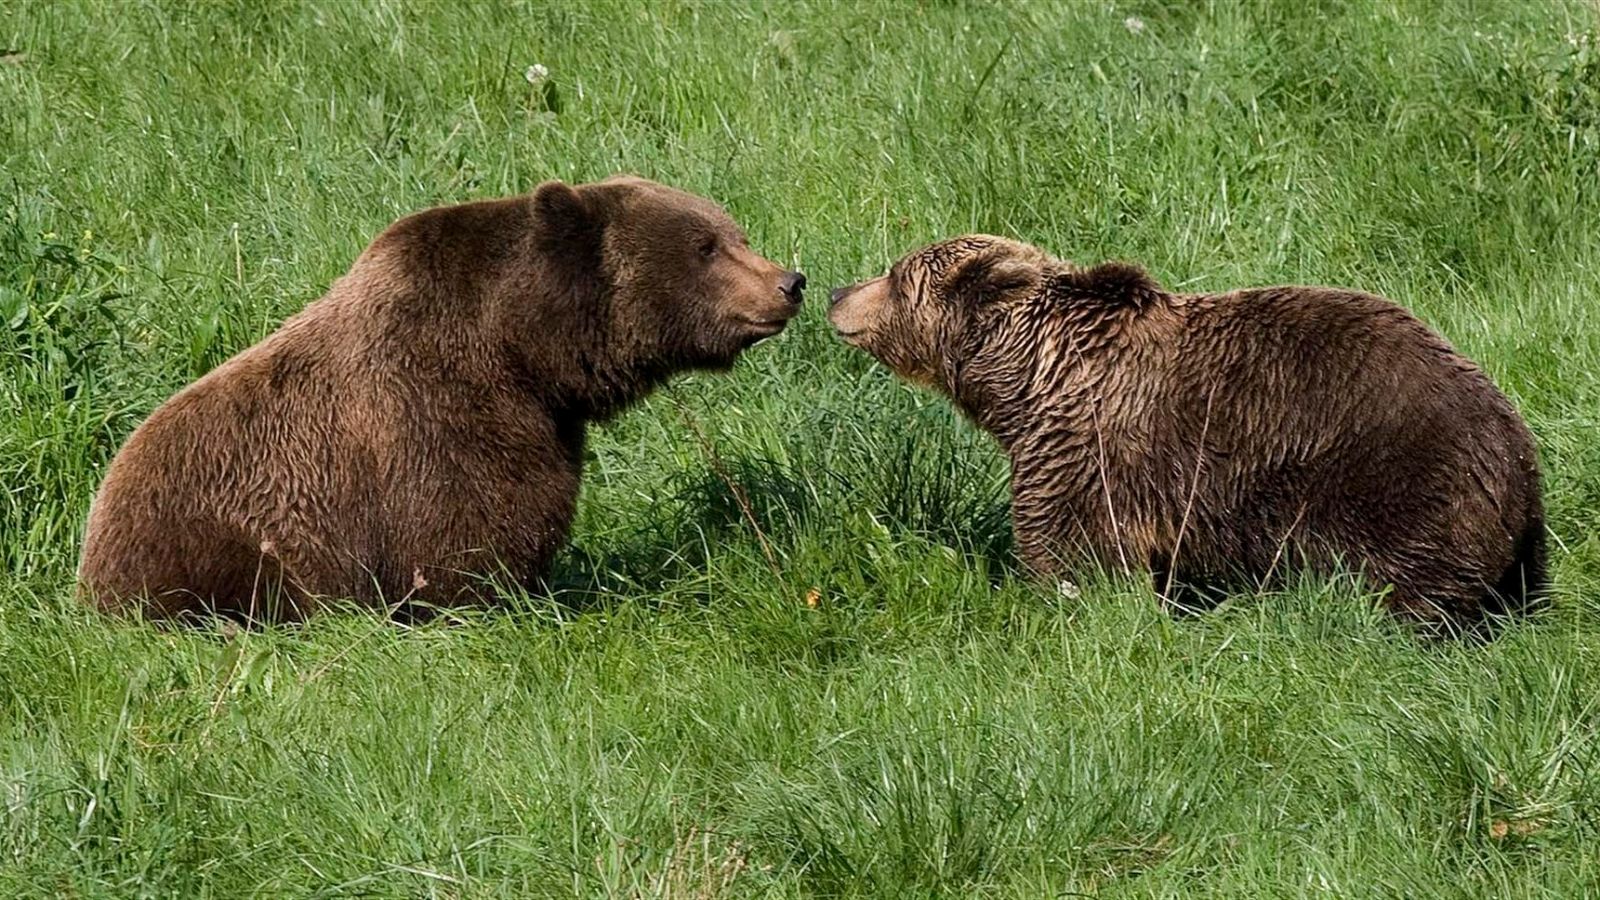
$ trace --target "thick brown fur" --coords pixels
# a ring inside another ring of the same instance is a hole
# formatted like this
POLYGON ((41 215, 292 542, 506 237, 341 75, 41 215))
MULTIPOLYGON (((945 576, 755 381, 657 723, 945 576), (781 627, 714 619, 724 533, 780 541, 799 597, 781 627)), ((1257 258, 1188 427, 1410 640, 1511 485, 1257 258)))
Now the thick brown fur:
POLYGON ((1535 441, 1519 415, 1480 369, 1403 308, 1377 296, 1338 289, 1290 286, 1193 295, 1169 293, 1136 266, 1112 262, 1083 270, 1015 241, 975 234, 938 243, 899 259, 886 276, 836 291, 829 318, 844 337, 908 379, 936 387, 999 441, 1011 460, 1014 532, 1024 564, 1044 575, 1087 560, 1118 569, 1150 568, 1158 591, 1175 600, 1183 590, 1263 583, 1298 567, 1327 572, 1341 565, 1362 572, 1397 611, 1453 627, 1526 606, 1544 587, 1544 534, 1535 441))
POLYGON ((535 579, 567 537, 579 487, 587 423, 612 416, 678 370, 727 368, 743 348, 780 330, 798 308, 802 278, 751 252, 734 221, 709 201, 641 179, 621 177, 593 184, 545 183, 529 196, 432 209, 401 220, 382 233, 323 298, 159 407, 116 455, 90 512, 80 572, 81 589, 102 608, 159 618, 212 614, 253 621, 302 619, 332 597, 409 613, 479 601, 486 575, 535 579))

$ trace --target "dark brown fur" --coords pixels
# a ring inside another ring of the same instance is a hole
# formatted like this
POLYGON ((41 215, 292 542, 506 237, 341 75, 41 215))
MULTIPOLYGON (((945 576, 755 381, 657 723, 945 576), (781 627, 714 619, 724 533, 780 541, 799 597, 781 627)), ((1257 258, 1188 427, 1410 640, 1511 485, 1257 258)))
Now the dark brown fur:
POLYGON ((842 334, 902 375, 940 389, 1002 444, 1012 463, 1014 526, 1020 554, 1030 568, 1045 575, 1086 557, 1115 568, 1151 568, 1159 591, 1264 581, 1300 565, 1326 572, 1342 562, 1389 590, 1390 606, 1423 619, 1458 624, 1524 606, 1544 586, 1544 536, 1535 443, 1521 418, 1481 370, 1404 309, 1377 296, 1329 288, 1277 287, 1198 295, 1169 294, 1137 267, 1111 262, 1084 270, 1006 239, 975 235, 931 245, 898 261, 887 276, 837 291, 829 317, 842 334))
POLYGON ((743 348, 780 329, 798 307, 800 278, 751 252, 734 222, 706 200, 639 179, 619 178, 588 185, 544 184, 531 196, 432 209, 401 220, 382 233, 323 298, 168 401, 135 431, 113 462, 90 513, 80 573, 82 587, 102 608, 165 617, 212 613, 250 620, 300 620, 328 597, 408 611, 476 601, 485 575, 534 579, 566 538, 578 493, 587 423, 613 415, 678 370, 728 367, 743 348))

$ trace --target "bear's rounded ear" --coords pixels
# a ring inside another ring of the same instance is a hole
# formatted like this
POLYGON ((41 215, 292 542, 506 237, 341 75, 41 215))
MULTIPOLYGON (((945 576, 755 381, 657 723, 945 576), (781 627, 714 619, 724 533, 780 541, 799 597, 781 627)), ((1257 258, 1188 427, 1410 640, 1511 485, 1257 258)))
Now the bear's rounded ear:
POLYGON ((559 181, 552 180, 540 184, 533 193, 532 202, 535 218, 545 241, 554 244, 585 241, 591 238, 596 230, 595 213, 578 189, 559 181))
POLYGON ((1037 260, 1018 255, 1008 248, 996 247, 979 252, 960 265, 949 282, 951 297, 970 303, 984 303, 999 299, 1017 291, 1035 286, 1043 278, 1043 272, 1037 260))
POLYGON ((565 231, 575 226, 584 229, 589 223, 589 209, 576 188, 561 181, 548 181, 533 188, 533 215, 539 217, 539 224, 553 231, 565 231))

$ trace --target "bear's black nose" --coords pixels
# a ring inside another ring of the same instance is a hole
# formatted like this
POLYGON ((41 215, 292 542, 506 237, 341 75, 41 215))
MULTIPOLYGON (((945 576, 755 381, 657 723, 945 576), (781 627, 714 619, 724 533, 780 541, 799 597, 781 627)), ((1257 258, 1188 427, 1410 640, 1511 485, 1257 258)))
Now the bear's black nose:
POLYGON ((803 290, 806 284, 806 275, 797 271, 784 272, 779 281, 779 289, 795 304, 801 303, 803 290))

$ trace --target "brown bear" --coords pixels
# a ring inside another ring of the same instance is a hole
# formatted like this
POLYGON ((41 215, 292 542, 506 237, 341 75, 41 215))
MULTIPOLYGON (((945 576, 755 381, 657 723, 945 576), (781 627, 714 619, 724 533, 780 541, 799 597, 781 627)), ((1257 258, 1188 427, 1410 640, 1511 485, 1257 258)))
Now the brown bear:
POLYGON ((798 309, 805 278, 753 253, 735 221, 710 201, 642 179, 619 177, 592 184, 544 183, 532 195, 431 209, 402 219, 380 234, 324 297, 163 404, 132 435, 116 456, 90 511, 79 575, 82 590, 105 610, 135 610, 156 618, 213 614, 250 621, 301 620, 329 598, 346 598, 403 615, 482 600, 487 576, 534 580, 566 538, 579 488, 587 424, 614 415, 677 371, 728 368, 743 349, 781 330, 798 309))
POLYGON ((828 318, 842 337, 903 377, 939 389, 1004 448, 1011 465, 1013 529, 1024 565, 1047 576, 1077 562, 1151 571, 1159 594, 1182 605, 1226 587, 1265 583, 1296 565, 1325 572, 1341 565, 1362 572, 1396 610, 1451 627, 1524 606, 1544 587, 1544 535, 1535 442, 1519 415, 1480 369, 1400 306, 1374 295, 1321 287, 1271 287, 1212 294, 1169 293, 1136 266, 1114 262, 1083 269, 1013 240, 976 234, 935 243, 899 259, 885 276, 834 291, 828 318))

